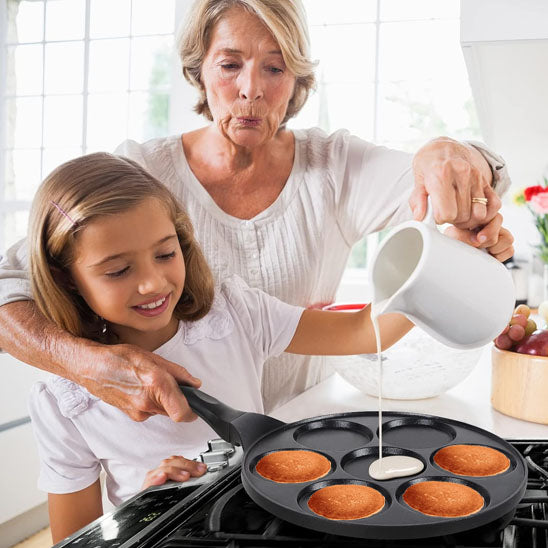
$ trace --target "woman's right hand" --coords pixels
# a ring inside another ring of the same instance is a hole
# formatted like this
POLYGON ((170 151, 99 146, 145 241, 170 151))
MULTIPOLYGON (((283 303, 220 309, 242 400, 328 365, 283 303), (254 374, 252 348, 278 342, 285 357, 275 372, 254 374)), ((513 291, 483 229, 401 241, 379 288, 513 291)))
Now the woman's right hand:
POLYGON ((196 419, 178 386, 178 382, 199 388, 202 382, 192 376, 186 369, 155 354, 131 345, 104 345, 82 338, 75 337, 45 318, 39 311, 34 301, 16 301, 0 306, 0 347, 16 358, 31 365, 71 380, 83 386, 102 400, 118 408, 134 420, 143 421, 155 414, 167 415, 175 422, 187 422, 196 419))
POLYGON ((170 480, 178 482, 184 482, 190 479, 190 477, 201 477, 207 470, 207 466, 203 463, 187 459, 181 456, 173 456, 164 459, 158 467, 147 472, 141 489, 143 490, 154 485, 163 485, 166 481, 170 480))
POLYGON ((183 367, 167 360, 156 354, 128 344, 106 345, 86 341, 85 350, 78 354, 79 367, 72 370, 76 381, 102 400, 120 409, 135 421, 143 421, 153 415, 160 414, 169 416, 174 422, 188 422, 198 418, 192 411, 178 386, 178 382, 199 388, 202 382, 193 376, 183 367))

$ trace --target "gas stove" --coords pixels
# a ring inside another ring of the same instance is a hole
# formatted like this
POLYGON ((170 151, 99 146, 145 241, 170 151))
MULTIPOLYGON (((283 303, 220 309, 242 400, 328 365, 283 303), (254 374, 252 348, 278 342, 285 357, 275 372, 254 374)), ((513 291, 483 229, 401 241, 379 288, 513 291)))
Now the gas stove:
POLYGON ((482 548, 548 548, 548 441, 510 441, 522 454, 528 463, 529 473, 526 492, 515 513, 487 526, 460 534, 408 541, 381 541, 357 539, 326 534, 294 525, 275 517, 255 504, 243 489, 240 478, 241 448, 232 446, 223 440, 211 440, 207 451, 201 454, 201 460, 208 465, 208 472, 202 477, 182 484, 174 483, 152 488, 142 492, 60 543, 53 548, 180 548, 216 547, 223 548, 302 547, 331 548, 360 546, 391 548, 465 547, 482 548))

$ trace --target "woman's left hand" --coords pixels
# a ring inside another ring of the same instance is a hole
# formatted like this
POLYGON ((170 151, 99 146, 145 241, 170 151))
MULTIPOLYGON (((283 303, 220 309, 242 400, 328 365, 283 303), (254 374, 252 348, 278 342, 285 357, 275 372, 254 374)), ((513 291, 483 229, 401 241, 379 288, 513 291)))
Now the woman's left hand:
MULTIPOLYGON (((476 230, 487 226, 495 217, 501 206, 500 199, 491 187, 492 179, 491 168, 479 151, 471 145, 445 137, 440 137, 429 142, 419 149, 413 160, 413 167, 415 179, 415 186, 409 201, 415 220, 422 220, 426 212, 428 195, 430 197, 432 210, 437 224, 450 223, 460 229, 476 230), (472 202, 473 198, 486 199, 488 203, 472 202)), ((494 234, 489 234, 491 240, 494 234)))
POLYGON ((502 227, 502 217, 498 212, 493 219, 477 232, 464 229, 460 229, 455 226, 450 226, 445 230, 444 234, 478 248, 484 248, 493 256, 501 262, 506 260, 513 256, 514 252, 513 243, 514 239, 511 233, 506 229, 502 227))

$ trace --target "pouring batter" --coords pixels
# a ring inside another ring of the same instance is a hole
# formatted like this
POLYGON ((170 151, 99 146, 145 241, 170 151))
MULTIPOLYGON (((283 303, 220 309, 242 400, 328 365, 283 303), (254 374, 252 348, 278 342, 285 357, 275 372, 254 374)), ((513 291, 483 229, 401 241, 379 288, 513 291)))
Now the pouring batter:
POLYGON ((373 479, 380 480, 386 480, 398 477, 406 477, 421 472, 424 467, 423 463, 418 459, 413 457, 402 455, 398 455, 382 456, 382 382, 383 374, 381 349, 382 351, 380 332, 378 321, 378 316, 382 313, 384 301, 376 304, 374 302, 371 307, 371 316, 376 342, 378 370, 378 423, 379 455, 378 459, 372 462, 369 468, 369 474, 373 479))

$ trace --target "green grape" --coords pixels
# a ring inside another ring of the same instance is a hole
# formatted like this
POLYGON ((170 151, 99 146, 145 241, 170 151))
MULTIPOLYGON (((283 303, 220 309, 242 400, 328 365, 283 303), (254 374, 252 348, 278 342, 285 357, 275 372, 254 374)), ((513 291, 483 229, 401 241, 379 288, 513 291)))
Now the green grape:
POLYGON ((525 328, 525 335, 527 336, 533 333, 537 328, 537 326, 534 320, 530 319, 528 319, 527 322, 527 324, 525 328))
POLYGON ((521 304, 516 307, 514 311, 514 314, 522 314, 529 318, 531 312, 530 308, 526 305, 525 304, 521 304))

